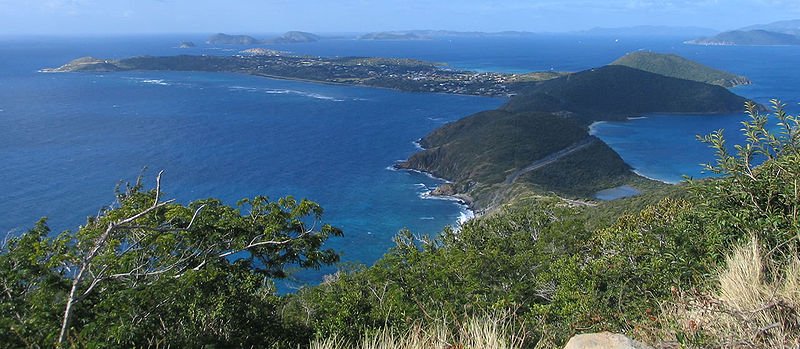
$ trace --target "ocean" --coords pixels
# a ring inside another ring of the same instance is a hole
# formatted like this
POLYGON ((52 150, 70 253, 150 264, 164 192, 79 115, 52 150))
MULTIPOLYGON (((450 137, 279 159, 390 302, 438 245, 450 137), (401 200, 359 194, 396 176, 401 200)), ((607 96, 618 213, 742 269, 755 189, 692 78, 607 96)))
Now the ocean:
MULTIPOLYGON (((264 195, 275 198, 287 195, 314 200, 325 208, 324 221, 344 229, 345 237, 331 239, 326 246, 340 251, 344 262, 372 264, 392 246, 392 237, 403 227, 421 234, 433 234, 469 215, 457 202, 427 198, 424 194, 442 181, 418 173, 392 170, 391 165, 417 151, 413 142, 439 126, 482 110, 493 109, 506 101, 500 98, 398 92, 393 90, 277 80, 236 74, 181 72, 141 72, 66 74, 37 73, 39 69, 58 66, 80 56, 119 58, 138 55, 233 54, 246 47, 216 48, 201 44, 204 36, 167 35, 138 37, 86 38, 33 37, 0 39, 0 191, 0 232, 17 234, 32 226, 37 219, 46 215, 54 231, 73 229, 114 199, 114 186, 122 180, 132 181, 143 171, 145 183, 152 183, 157 172, 164 169, 163 185, 166 196, 184 202, 215 196, 232 205, 240 198, 264 195), (197 48, 177 49, 178 42, 191 40, 199 44, 197 48)), ((545 70, 576 71, 604 65, 626 53, 641 49, 676 53, 705 64, 749 76, 755 83, 733 91, 762 103, 780 97, 796 112, 800 96, 799 47, 710 47, 682 45, 682 38, 642 39, 545 35, 520 38, 465 38, 422 41, 378 41, 328 40, 310 44, 272 45, 267 47, 309 55, 406 57, 446 63, 457 69, 512 72, 545 70)), ((699 163, 711 161, 711 153, 693 137, 720 128, 735 132, 744 115, 704 116, 654 115, 629 121, 593 125, 593 132, 613 147, 636 170, 646 176, 670 182, 680 181, 683 175, 701 176, 699 163)), ((302 273, 283 288, 320 282, 334 267, 302 273)))

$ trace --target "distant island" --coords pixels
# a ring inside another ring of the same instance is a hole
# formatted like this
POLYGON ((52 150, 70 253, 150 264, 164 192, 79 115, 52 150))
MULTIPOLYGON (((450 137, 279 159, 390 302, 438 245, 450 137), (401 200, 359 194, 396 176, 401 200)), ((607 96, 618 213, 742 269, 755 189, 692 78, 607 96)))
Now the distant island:
POLYGON ((534 33, 517 31, 489 32, 466 32, 443 30, 407 30, 403 31, 394 31, 374 32, 365 34, 358 37, 358 39, 363 40, 429 40, 439 38, 470 38, 493 37, 519 37, 535 35, 534 33))
POLYGON ((729 88, 741 85, 748 85, 752 82, 746 77, 733 74, 712 68, 689 60, 673 54, 662 54, 646 51, 637 51, 626 55, 611 63, 613 65, 621 65, 654 73, 666 76, 702 82, 729 88))
POLYGON ((427 40, 432 38, 418 33, 412 32, 378 32, 376 33, 370 33, 363 35, 358 38, 360 40, 427 40))
POLYGON ((331 58, 289 55, 283 52, 259 48, 243 50, 241 55, 231 56, 208 56, 186 55, 157 57, 147 56, 113 60, 86 57, 77 59, 57 68, 43 69, 42 72, 106 72, 140 70, 196 71, 230 72, 250 74, 267 77, 390 88, 413 92, 435 92, 487 96, 510 96, 538 82, 562 76, 566 73, 548 71, 523 74, 483 73, 448 69, 440 64, 410 59, 347 57, 343 58, 331 58))
POLYGON ((196 47, 195 43, 190 41, 183 41, 185 42, 181 42, 178 47, 182 49, 192 48, 196 47))
POLYGON ((248 35, 230 35, 222 33, 214 34, 207 39, 206 43, 213 45, 251 45, 274 44, 284 44, 307 43, 319 41, 321 37, 315 34, 301 31, 289 31, 278 37, 264 40, 260 40, 248 35))
POLYGON ((216 45, 254 45, 262 43, 257 39, 250 36, 244 35, 230 35, 222 33, 218 33, 209 37, 206 42, 207 44, 216 45))
POLYGON ((734 31, 724 32, 712 37, 693 40, 686 42, 690 44, 703 45, 736 46, 736 45, 747 46, 777 46, 800 45, 800 37, 794 35, 763 30, 752 30, 748 31, 734 31))
POLYGON ((286 33, 279 37, 271 39, 266 40, 262 43, 271 44, 286 44, 303 43, 307 43, 319 41, 321 37, 315 34, 306 32, 298 31, 291 31, 286 33))
POLYGON ((736 30, 723 32, 714 36, 701 38, 688 41, 685 43, 699 45, 709 45, 732 46, 736 45, 749 46, 777 46, 800 45, 800 20, 790 20, 758 25, 749 26, 736 30))

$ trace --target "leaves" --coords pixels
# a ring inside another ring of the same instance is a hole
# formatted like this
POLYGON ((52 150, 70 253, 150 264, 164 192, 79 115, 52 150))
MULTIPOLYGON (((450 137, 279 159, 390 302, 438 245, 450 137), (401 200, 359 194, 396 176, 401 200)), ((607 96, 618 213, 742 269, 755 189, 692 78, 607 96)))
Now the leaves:
POLYGON ((234 346, 255 345, 257 338, 287 338, 297 331, 262 332, 282 326, 276 312, 280 302, 270 278, 287 276, 284 268, 290 264, 313 269, 339 260, 335 251, 321 248, 327 237, 342 235, 341 230, 320 222, 324 210, 314 202, 287 197, 273 202, 264 196, 242 200, 236 208, 227 206, 215 199, 200 200, 185 206, 171 201, 161 201, 160 180, 154 190, 144 191, 140 181, 118 193, 115 207, 107 209, 74 232, 66 232, 51 238, 44 219, 28 232, 9 241, 0 255, 0 284, 3 288, 0 323, 14 329, 13 333, 0 335, 0 340, 12 347, 31 345, 51 346, 55 342, 60 315, 68 305, 66 338, 75 343, 96 346, 108 341, 124 346, 143 346, 158 343, 194 347, 207 343, 227 343, 234 346))

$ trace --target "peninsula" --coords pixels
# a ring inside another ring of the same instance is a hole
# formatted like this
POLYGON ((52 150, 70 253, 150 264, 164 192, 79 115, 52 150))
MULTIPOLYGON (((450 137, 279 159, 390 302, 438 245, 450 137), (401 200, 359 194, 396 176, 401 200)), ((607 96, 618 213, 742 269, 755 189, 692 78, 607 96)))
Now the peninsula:
POLYGON ((445 65, 411 59, 348 57, 342 58, 332 58, 288 55, 278 51, 251 49, 240 55, 228 56, 185 55, 156 57, 146 56, 114 60, 100 59, 89 57, 79 58, 60 67, 41 70, 45 72, 102 72, 146 70, 229 72, 249 74, 273 78, 294 79, 327 83, 336 83, 391 88, 413 92, 435 92, 487 96, 510 96, 535 83, 565 75, 558 72, 539 72, 524 74, 482 73, 449 69, 445 65))
POLYGON ((611 65, 575 73, 539 83, 523 91, 497 110, 482 112, 443 126, 418 141, 424 149, 395 167, 426 172, 451 181, 435 190, 434 194, 455 196, 471 204, 473 209, 484 211, 533 196, 554 194, 581 202, 594 199, 604 192, 624 187, 628 192, 647 191, 664 185, 640 176, 609 146, 589 134, 589 126, 596 121, 623 120, 629 117, 652 113, 708 114, 740 111, 747 100, 718 85, 661 75, 621 65, 611 65))

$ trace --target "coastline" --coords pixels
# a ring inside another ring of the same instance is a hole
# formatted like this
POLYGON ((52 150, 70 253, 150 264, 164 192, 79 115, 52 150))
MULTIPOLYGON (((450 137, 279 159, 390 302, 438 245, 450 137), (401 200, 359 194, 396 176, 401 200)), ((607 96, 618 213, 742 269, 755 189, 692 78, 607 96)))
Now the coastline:
MULTIPOLYGON (((395 171, 403 171, 416 173, 424 175, 432 179, 443 182, 443 183, 432 189, 425 187, 429 190, 420 194, 420 199, 452 201, 462 207, 462 212, 456 224, 456 228, 457 228, 473 219, 480 217, 480 214, 474 209, 474 204, 469 198, 459 194, 447 195, 438 193, 438 190, 442 185, 451 184, 453 181, 438 177, 428 172, 411 168, 398 168, 397 163, 386 168, 395 171)), ((405 160, 399 160, 398 162, 405 160)))

